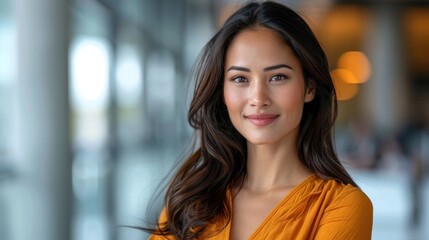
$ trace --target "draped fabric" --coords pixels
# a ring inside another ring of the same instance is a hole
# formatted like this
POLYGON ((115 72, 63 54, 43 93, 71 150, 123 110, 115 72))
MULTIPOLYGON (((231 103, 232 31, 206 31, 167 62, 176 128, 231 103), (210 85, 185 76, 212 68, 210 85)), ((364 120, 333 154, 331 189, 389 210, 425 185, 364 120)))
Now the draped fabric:
MULTIPOLYGON (((318 240, 344 239, 351 240, 366 240, 371 238, 373 215, 373 209, 371 201, 360 189, 350 185, 345 185, 332 180, 323 179, 315 175, 312 175, 293 189, 271 212, 249 238, 251 240, 265 239, 276 240, 284 239, 299 240, 315 239, 318 240)), ((204 238, 210 240, 228 240, 230 235, 231 221, 224 227, 226 222, 218 222, 209 227, 209 235, 213 237, 204 238)), ((167 238, 160 236, 151 236, 150 240, 160 240, 167 238)), ((165 213, 161 214, 160 222, 166 222, 165 213)), ((227 194, 231 205, 233 200, 228 192, 227 194)))

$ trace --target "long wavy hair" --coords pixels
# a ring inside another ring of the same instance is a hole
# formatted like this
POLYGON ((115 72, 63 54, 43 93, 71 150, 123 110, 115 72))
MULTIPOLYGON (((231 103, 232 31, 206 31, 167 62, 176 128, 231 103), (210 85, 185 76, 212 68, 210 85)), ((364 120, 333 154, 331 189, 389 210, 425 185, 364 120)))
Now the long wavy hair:
POLYGON ((297 142, 299 159, 306 167, 319 176, 336 180, 342 183, 357 186, 340 162, 333 148, 332 130, 337 113, 336 94, 329 71, 327 58, 318 41, 308 25, 296 12, 281 4, 269 1, 260 2, 250 1, 234 13, 204 47, 195 65, 195 73, 196 83, 193 98, 190 106, 188 118, 190 124, 196 131, 200 146, 184 163, 177 172, 168 186, 165 198, 165 207, 167 222, 161 223, 153 233, 172 236, 178 239, 196 239, 207 230, 207 226, 219 219, 230 219, 231 211, 226 194, 231 187, 241 187, 246 175, 246 162, 247 156, 246 139, 232 126, 223 98, 224 66, 226 52, 232 40, 243 30, 259 27, 265 27, 278 33, 286 44, 292 49, 302 65, 306 87, 310 84, 315 86, 315 99, 305 104, 297 142))

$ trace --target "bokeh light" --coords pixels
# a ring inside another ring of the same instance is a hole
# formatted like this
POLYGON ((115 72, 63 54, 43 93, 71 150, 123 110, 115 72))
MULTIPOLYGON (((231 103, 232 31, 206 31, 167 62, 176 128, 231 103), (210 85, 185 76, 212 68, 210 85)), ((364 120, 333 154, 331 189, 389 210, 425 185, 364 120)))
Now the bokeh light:
MULTIPOLYGON (((357 51, 348 51, 341 55, 338 61, 337 65, 338 69, 343 69, 348 71, 354 76, 352 77, 348 76, 342 79, 347 82, 352 84, 359 83, 363 83, 369 80, 372 71, 371 69, 371 65, 368 59, 364 53, 357 51)), ((342 70, 340 74, 345 75, 342 70)))
POLYGON ((338 100, 342 101, 349 100, 356 96, 358 92, 359 89, 358 85, 350 83, 351 82, 355 81, 354 75, 349 71, 348 70, 340 69, 336 69, 332 71, 331 70, 331 74, 336 91, 337 97, 338 100))

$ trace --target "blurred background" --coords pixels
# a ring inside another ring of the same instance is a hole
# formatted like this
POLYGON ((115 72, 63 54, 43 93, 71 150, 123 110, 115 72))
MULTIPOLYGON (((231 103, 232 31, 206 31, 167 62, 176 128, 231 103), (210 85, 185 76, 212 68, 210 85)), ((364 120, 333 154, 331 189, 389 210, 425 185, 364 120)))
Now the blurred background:
MULTIPOLYGON (((148 238, 144 233, 120 225, 142 225, 155 217, 162 204, 162 195, 153 195, 191 141, 192 129, 187 125, 186 112, 189 102, 189 74, 197 54, 226 18, 242 1, 232 0, 0 0, 0 240, 135 240, 148 238)), ((284 2, 304 16, 320 40, 328 56, 339 100, 339 114, 335 131, 338 153, 358 183, 371 199, 374 206, 374 224, 373 239, 426 239, 429 234, 429 47, 429 1, 407 0, 342 0, 288 0, 284 2)))

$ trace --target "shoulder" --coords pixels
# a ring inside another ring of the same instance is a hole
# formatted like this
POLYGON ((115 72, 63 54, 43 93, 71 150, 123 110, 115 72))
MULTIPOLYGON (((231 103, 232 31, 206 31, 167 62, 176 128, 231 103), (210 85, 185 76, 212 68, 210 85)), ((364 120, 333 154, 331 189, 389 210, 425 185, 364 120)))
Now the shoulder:
POLYGON ((369 198, 361 189, 350 184, 344 184, 332 179, 324 179, 320 178, 316 181, 320 181, 320 190, 322 194, 325 199, 325 201, 329 202, 329 206, 326 209, 326 211, 339 207, 350 207, 350 210, 356 209, 357 210, 365 210, 372 213, 373 208, 371 200, 369 198))
POLYGON ((354 217, 359 217, 351 214, 357 214, 368 219, 372 218, 373 207, 371 201, 365 193, 361 189, 350 184, 344 184, 332 179, 326 179, 315 175, 302 185, 300 191, 294 196, 297 203, 301 203, 301 205, 309 207, 313 211, 317 212, 317 215, 322 216, 324 220, 327 216, 335 218, 341 214, 343 218, 354 217))
MULTIPOLYGON (((360 189, 350 184, 343 184, 333 180, 323 180, 324 182, 322 189, 324 197, 323 201, 325 206, 321 223, 321 226, 330 226, 331 230, 341 231, 344 234, 348 234, 352 233, 357 236, 365 236, 360 239, 367 239, 371 232, 373 219, 373 206, 371 201, 367 195, 360 189)), ((351 240, 356 238, 347 238, 351 240)), ((337 232, 336 234, 341 234, 337 232)))
POLYGON ((322 209, 320 222, 316 239, 357 239, 362 240, 371 239, 372 226, 373 220, 373 206, 370 199, 368 197, 362 190, 349 184, 343 184, 333 180, 320 180, 320 198, 322 209))

